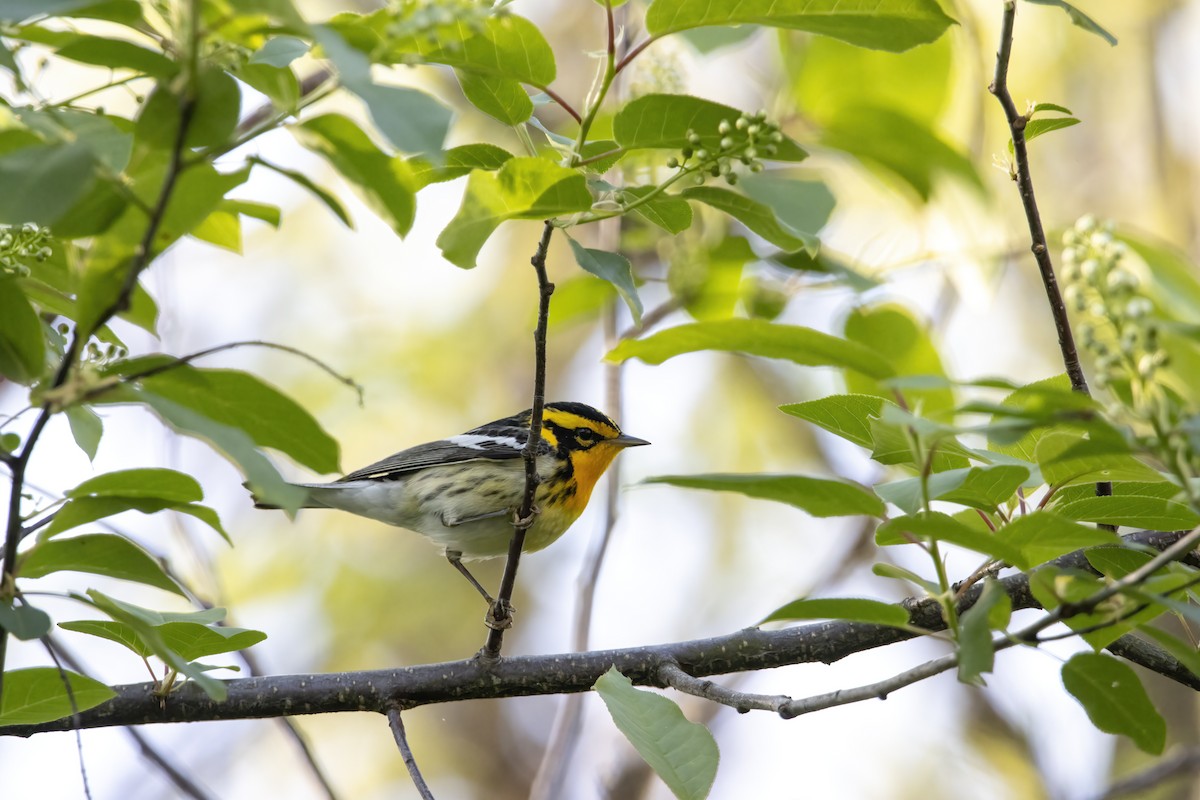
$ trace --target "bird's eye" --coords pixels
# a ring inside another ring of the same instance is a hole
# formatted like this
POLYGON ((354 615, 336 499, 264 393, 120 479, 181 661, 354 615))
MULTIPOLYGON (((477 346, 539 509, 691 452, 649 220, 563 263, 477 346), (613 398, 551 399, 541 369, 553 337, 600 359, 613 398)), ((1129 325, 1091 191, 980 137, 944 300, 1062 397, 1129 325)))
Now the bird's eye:
POLYGON ((589 428, 584 427, 576 428, 575 435, 576 440, 581 444, 589 444, 594 442, 598 439, 596 432, 589 428))

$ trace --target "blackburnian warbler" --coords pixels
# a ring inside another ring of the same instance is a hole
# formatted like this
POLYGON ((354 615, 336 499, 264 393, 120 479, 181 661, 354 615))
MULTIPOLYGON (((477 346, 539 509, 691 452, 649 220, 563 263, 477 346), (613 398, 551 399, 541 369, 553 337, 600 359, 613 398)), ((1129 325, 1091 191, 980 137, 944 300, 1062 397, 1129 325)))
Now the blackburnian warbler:
MULTIPOLYGON (((308 492, 304 507, 338 509, 417 532, 444 549, 445 556, 489 602, 493 599, 463 565, 461 561, 506 555, 513 532, 513 518, 526 491, 523 450, 528 439, 531 409, 449 438, 409 448, 330 483, 294 484, 308 492)), ((538 512, 525 537, 524 552, 540 551, 558 539, 583 512, 596 482, 622 448, 650 443, 622 433, 615 421, 585 403, 557 402, 545 405, 536 467, 540 480, 534 497, 538 512)))

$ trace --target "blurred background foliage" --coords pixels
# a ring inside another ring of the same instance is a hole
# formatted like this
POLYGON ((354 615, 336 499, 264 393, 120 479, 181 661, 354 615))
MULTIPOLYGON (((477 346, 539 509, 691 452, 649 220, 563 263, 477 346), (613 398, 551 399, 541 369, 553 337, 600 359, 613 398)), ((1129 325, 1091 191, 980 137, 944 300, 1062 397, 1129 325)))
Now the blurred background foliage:
MULTIPOLYGON (((821 255, 770 260, 716 220, 674 237, 635 218, 606 231, 580 230, 581 243, 620 250, 634 262, 646 307, 663 324, 752 313, 852 337, 889 315, 908 314, 927 324, 934 347, 895 348, 913 371, 1030 381, 1061 373, 1054 331, 1031 257, 1017 193, 1005 170, 1007 132, 999 106, 988 92, 1000 20, 999 1, 946 0, 959 25, 933 44, 893 55, 794 32, 702 30, 654 44, 616 88, 621 101, 643 91, 686 91, 743 108, 765 108, 812 156, 788 175, 811 181, 811 194, 793 209, 797 228, 821 232, 821 255)), ((535 285, 529 263, 540 224, 508 223, 484 248, 477 269, 463 271, 444 262, 433 240, 457 207, 464 179, 422 191, 413 232, 402 242, 344 189, 353 232, 290 182, 256 173, 244 194, 283 205, 282 227, 246 224, 239 255, 190 241, 169 252, 146 278, 161 303, 163 350, 179 354, 237 338, 263 338, 305 349, 363 384, 366 402, 309 366, 268 350, 234 350, 222 362, 258 373, 298 399, 341 443, 345 469, 529 406, 535 285)), ((623 457, 619 523, 597 588, 591 647, 619 647, 720 634, 751 624, 785 601, 816 592, 899 599, 900 585, 870 576, 871 531, 730 495, 632 486, 647 475, 698 472, 804 472, 872 479, 876 464, 775 408, 844 389, 834 372, 715 353, 694 354, 656 367, 606 365, 601 357, 633 322, 610 285, 581 272, 561 236, 550 247, 549 275, 556 284, 549 344, 549 397, 605 405, 605 387, 620 371, 622 427, 655 443, 623 457)), ((347 514, 304 512, 295 520, 253 511, 232 468, 192 442, 178 442, 120 409, 111 412, 96 469, 159 463, 199 476, 237 546, 225 549, 181 520, 174 540, 154 532, 152 544, 242 624, 271 634, 251 651, 266 673, 292 673, 379 668, 469 657, 483 640, 480 601, 423 540, 347 514)), ((940 677, 888 699, 789 722, 681 701, 693 720, 708 715, 724 756, 712 797, 1090 797, 1145 757, 1095 730, 1059 686, 1053 647, 1050 653, 1009 651, 985 692, 940 677)), ((1197 256, 1200 2, 1156 0, 1138 3, 1079 3, 1121 39, 1117 48, 1066 23, 1059 9, 1020 4, 1010 84, 1017 103, 1044 101, 1066 105, 1083 123, 1032 142, 1033 174, 1045 223, 1059 233, 1085 212, 1110 219, 1143 242, 1155 266, 1179 259, 1162 303, 1176 302, 1180 318, 1200 319, 1194 265, 1197 256)), ((429 706, 407 714, 410 742, 440 797, 526 797, 560 697, 429 706)), ((147 730, 222 797, 320 797, 288 738, 271 721, 147 730)), ((522 564, 508 654, 568 650, 577 574, 604 521, 603 502, 595 502, 569 536, 522 564)), ((299 719, 333 785, 348 799, 414 796, 384 723, 371 715, 299 719)), ((590 696, 582 743, 569 767, 570 798, 666 798, 590 696)), ((556 50, 559 95, 584 97, 604 38, 602 8, 584 0, 516 0, 512 9, 536 22, 556 50)), ((747 676, 739 689, 806 694, 877 679, 939 651, 930 642, 912 642, 830 668, 806 666, 747 676)), ((0 771, 19 796, 78 797, 71 736, 0 742, 0 771)), ((118 731, 96 731, 83 738, 95 797, 169 798, 174 790, 140 761, 118 731)), ((482 140, 520 149, 511 129, 471 112, 451 74, 431 67, 396 69, 389 80, 427 88, 459 112, 448 145, 482 140)), ((63 486, 90 469, 61 425, 30 471, 32 485, 63 486)), ((301 170, 323 185, 340 185, 333 170, 280 131, 253 143, 264 158, 301 170)), ((1146 676, 1180 743, 1198 737, 1194 694, 1146 676)), ((84 69, 57 63, 39 74, 33 48, 19 55, 47 93, 67 95, 87 84, 84 69)), ((309 20, 371 3, 297 2, 309 20)), ((105 680, 142 680, 125 660, 113 660, 105 680)), ((1196 784, 1184 779, 1149 797, 1193 797, 1196 784)), ((359 101, 339 96, 326 107, 365 120, 359 101)), ((117 88, 98 99, 116 109, 135 103, 132 93, 117 88)), ((100 642, 80 649, 101 663, 115 648, 100 642)), ((551 106, 542 121, 563 130, 569 121, 551 106)), ((947 392, 930 390, 924 408, 944 407, 947 392)), ((494 585, 501 565, 486 564, 476 574, 494 585)), ((152 531, 141 518, 120 520, 134 530, 152 531)), ((652 169, 631 157, 622 170, 652 169)))

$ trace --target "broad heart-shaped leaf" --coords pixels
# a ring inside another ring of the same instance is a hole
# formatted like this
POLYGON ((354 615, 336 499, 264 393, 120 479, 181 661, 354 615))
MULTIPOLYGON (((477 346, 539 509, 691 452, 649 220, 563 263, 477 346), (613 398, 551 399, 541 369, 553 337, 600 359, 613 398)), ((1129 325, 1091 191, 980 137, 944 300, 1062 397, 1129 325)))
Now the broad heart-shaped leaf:
POLYGON ((991 465, 947 470, 926 477, 924 489, 921 478, 908 478, 874 486, 877 496, 910 514, 915 513, 922 507, 926 493, 930 501, 941 500, 991 512, 1012 497, 1017 489, 1029 478, 1030 469, 1017 465, 991 465))
POLYGON ((509 152, 497 146, 486 143, 476 143, 452 148, 440 154, 437 165, 422 157, 414 157, 406 160, 412 171, 417 191, 430 184, 448 181, 468 174, 476 169, 488 171, 497 170, 513 157, 509 152))
POLYGON ((474 268, 478 254, 483 245, 502 222, 513 219, 546 219, 557 215, 589 210, 593 201, 583 173, 535 157, 516 157, 508 160, 497 172, 471 172, 460 209, 436 240, 447 260, 461 268, 474 268))
POLYGON ((879 396, 852 394, 840 394, 803 402, 779 406, 781 411, 808 421, 859 446, 870 448, 874 446, 871 421, 880 418, 884 404, 895 405, 879 396))
POLYGON ((686 488, 737 492, 750 497, 781 502, 800 509, 815 517, 827 517, 861 515, 884 517, 884 504, 857 483, 795 475, 749 474, 699 474, 701 475, 656 476, 645 479, 643 483, 660 483, 686 488))
POLYGON ((1065 688, 1080 702, 1093 724, 1102 731, 1127 736, 1143 751, 1153 754, 1161 753, 1165 745, 1167 731, 1165 721, 1156 709, 1133 669, 1116 658, 1101 653, 1079 653, 1072 657, 1062 668, 1062 677, 1065 688))
POLYGON ((1103 496, 1080 499, 1055 507, 1055 511, 1069 519, 1121 526, 1167 531, 1189 530, 1200 524, 1200 515, 1181 503, 1157 497, 1137 496, 1103 496))
POLYGON ((1058 7, 1068 14, 1073 24, 1102 38, 1112 46, 1116 46, 1118 42, 1117 37, 1112 34, 1087 15, 1073 5, 1062 0, 1025 0, 1034 4, 1058 7))
POLYGON ((909 623, 909 613, 899 605, 875 600, 858 598, 811 598, 796 600, 781 607, 756 624, 761 625, 767 622, 822 619, 842 620, 896 627, 906 627, 909 623))
POLYGON ((36 312, 18 282, 13 278, 0 277, 0 375, 19 384, 29 384, 41 374, 46 358, 46 344, 41 323, 36 312))
MULTIPOLYGON (((624 106, 613 118, 613 138, 626 150, 649 148, 679 150, 689 146, 688 133, 692 132, 700 137, 702 147, 718 153, 723 135, 718 129, 722 120, 732 125, 744 113, 736 108, 688 95, 648 94, 635 99, 624 106)), ((798 162, 808 156, 792 139, 785 137, 770 160, 798 162)))
MULTIPOLYGON (((897 302, 857 306, 847 316, 844 328, 845 337, 871 348, 886 358, 899 376, 928 376, 945 377, 944 367, 927 325, 906 308, 897 302)), ((906 388, 901 389, 909 407, 918 408, 927 416, 954 408, 955 394, 949 384, 927 388, 906 388)), ((846 379, 847 389, 857 394, 872 394, 887 398, 895 398, 896 388, 861 375, 847 374, 846 379)))
POLYGON ((624 341, 606 355, 607 360, 617 362, 636 357, 649 364, 656 365, 678 355, 705 350, 730 351, 771 358, 786 359, 805 366, 835 366, 856 370, 875 377, 890 377, 893 373, 889 364, 869 348, 805 327, 777 324, 755 319, 726 319, 688 324, 669 328, 642 339, 624 341))
POLYGON ((405 87, 376 84, 372 78, 370 62, 366 55, 352 47, 333 29, 319 25, 312 28, 314 36, 336 67, 341 84, 365 101, 372 118, 378 128, 398 150, 411 153, 431 153, 441 151, 453 112, 432 97, 418 90, 405 87))
POLYGON ((604 702, 617 727, 647 763, 680 800, 704 800, 715 779, 719 758, 716 741, 704 725, 688 721, 674 702, 658 694, 633 688, 631 681, 613 667, 598 679, 594 687, 604 702))
POLYGON ((76 498, 86 496, 114 496, 159 498, 175 502, 188 503, 203 500, 203 493, 199 484, 193 477, 177 471, 163 468, 136 468, 103 474, 87 480, 65 493, 67 498, 76 498))
POLYGON ((1005 627, 1011 614, 1011 600, 999 582, 989 577, 985 581, 983 590, 977 601, 962 617, 958 641, 958 677, 961 682, 971 685, 984 686, 983 673, 992 672, 994 665, 994 646, 991 632, 994 627, 1005 627))
POLYGON ((955 21, 944 13, 936 0, 872 0, 868 2, 847 2, 843 0, 733 0, 715 3, 710 0, 654 0, 646 13, 646 29, 655 37, 692 28, 717 25, 754 24, 801 30, 833 37, 859 46, 897 52, 934 41, 955 21))
POLYGON ((700 186, 686 189, 679 194, 682 198, 698 201, 729 215, 772 244, 789 253, 803 249, 815 255, 820 244, 813 234, 791 230, 781 223, 771 208, 739 193, 718 187, 700 186))
POLYGON ((634 282, 631 265, 628 259, 617 253, 583 247, 573 239, 569 238, 569 242, 577 263, 586 271, 613 284, 629 308, 635 325, 641 325, 643 306, 634 282))
POLYGON ((516 125, 524 122, 530 118, 534 107, 532 101, 520 82, 513 79, 467 72, 461 70, 456 73, 464 95, 471 104, 484 113, 507 125, 516 125))
MULTIPOLYGON (((649 222, 673 234, 678 234, 690 227, 693 220, 693 214, 690 204, 682 198, 676 195, 659 194, 646 201, 633 207, 633 212, 649 222)), ((630 204, 656 190, 654 186, 623 187, 620 192, 631 199, 626 202, 630 204)))
POLYGON ((850 154, 868 166, 879 170, 908 184, 923 201, 929 201, 936 179, 947 176, 958 178, 964 185, 983 193, 983 182, 970 159, 946 142, 934 131, 903 113, 892 109, 866 106, 840 108, 837 114, 825 124, 821 138, 823 144, 850 154), (877 131, 887 131, 887 136, 878 136, 877 131))
POLYGON ((415 182, 409 168, 403 159, 384 154, 353 121, 341 115, 325 114, 292 126, 291 130, 302 145, 324 157, 345 178, 366 204, 400 235, 404 236, 412 226, 415 213, 415 182))
POLYGON ((122 536, 110 534, 90 534, 75 537, 59 538, 39 542, 20 564, 20 576, 24 578, 37 578, 59 571, 78 571, 148 584, 181 595, 185 594, 180 586, 166 574, 158 562, 130 540, 122 536))
MULTIPOLYGON (((553 52, 538 27, 528 20, 514 14, 488 16, 478 30, 461 23, 440 26, 418 35, 387 37, 388 47, 382 58, 391 63, 413 63, 422 61, 447 65, 455 68, 517 81, 541 88, 547 87, 557 77, 553 52)), ((379 15, 375 22, 382 27, 390 24, 386 15, 379 15)))
POLYGON ((1119 538, 1111 531, 1081 525, 1051 511, 1039 510, 1018 517, 998 530, 996 535, 1007 543, 1021 549, 1022 560, 1009 562, 1022 569, 1027 569, 1078 549, 1100 545, 1119 543, 1119 538))
POLYGON ((36 667, 6 671, 0 696, 0 726, 39 724, 71 716, 76 711, 86 711, 116 696, 116 692, 100 682, 77 673, 52 667, 36 667))
POLYGON ((876 543, 881 546, 904 544, 914 540, 932 539, 952 544, 1013 564, 1023 562, 1023 556, 1018 548, 994 535, 977 531, 941 512, 922 512, 918 514, 893 518, 879 527, 876 532, 876 543))

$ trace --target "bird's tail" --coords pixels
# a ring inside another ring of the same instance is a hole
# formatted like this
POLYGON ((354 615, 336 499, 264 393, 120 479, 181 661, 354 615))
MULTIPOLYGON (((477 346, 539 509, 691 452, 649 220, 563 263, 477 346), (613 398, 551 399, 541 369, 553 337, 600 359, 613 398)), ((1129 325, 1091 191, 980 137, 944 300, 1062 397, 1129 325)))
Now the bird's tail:
MULTIPOLYGON (((249 491, 255 508, 267 510, 282 510, 281 506, 263 501, 254 491, 248 482, 243 482, 243 486, 249 491)), ((309 493, 300 508, 327 508, 327 505, 318 501, 309 493)), ((290 486, 306 490, 310 488, 308 485, 300 484, 287 484, 290 486)))

